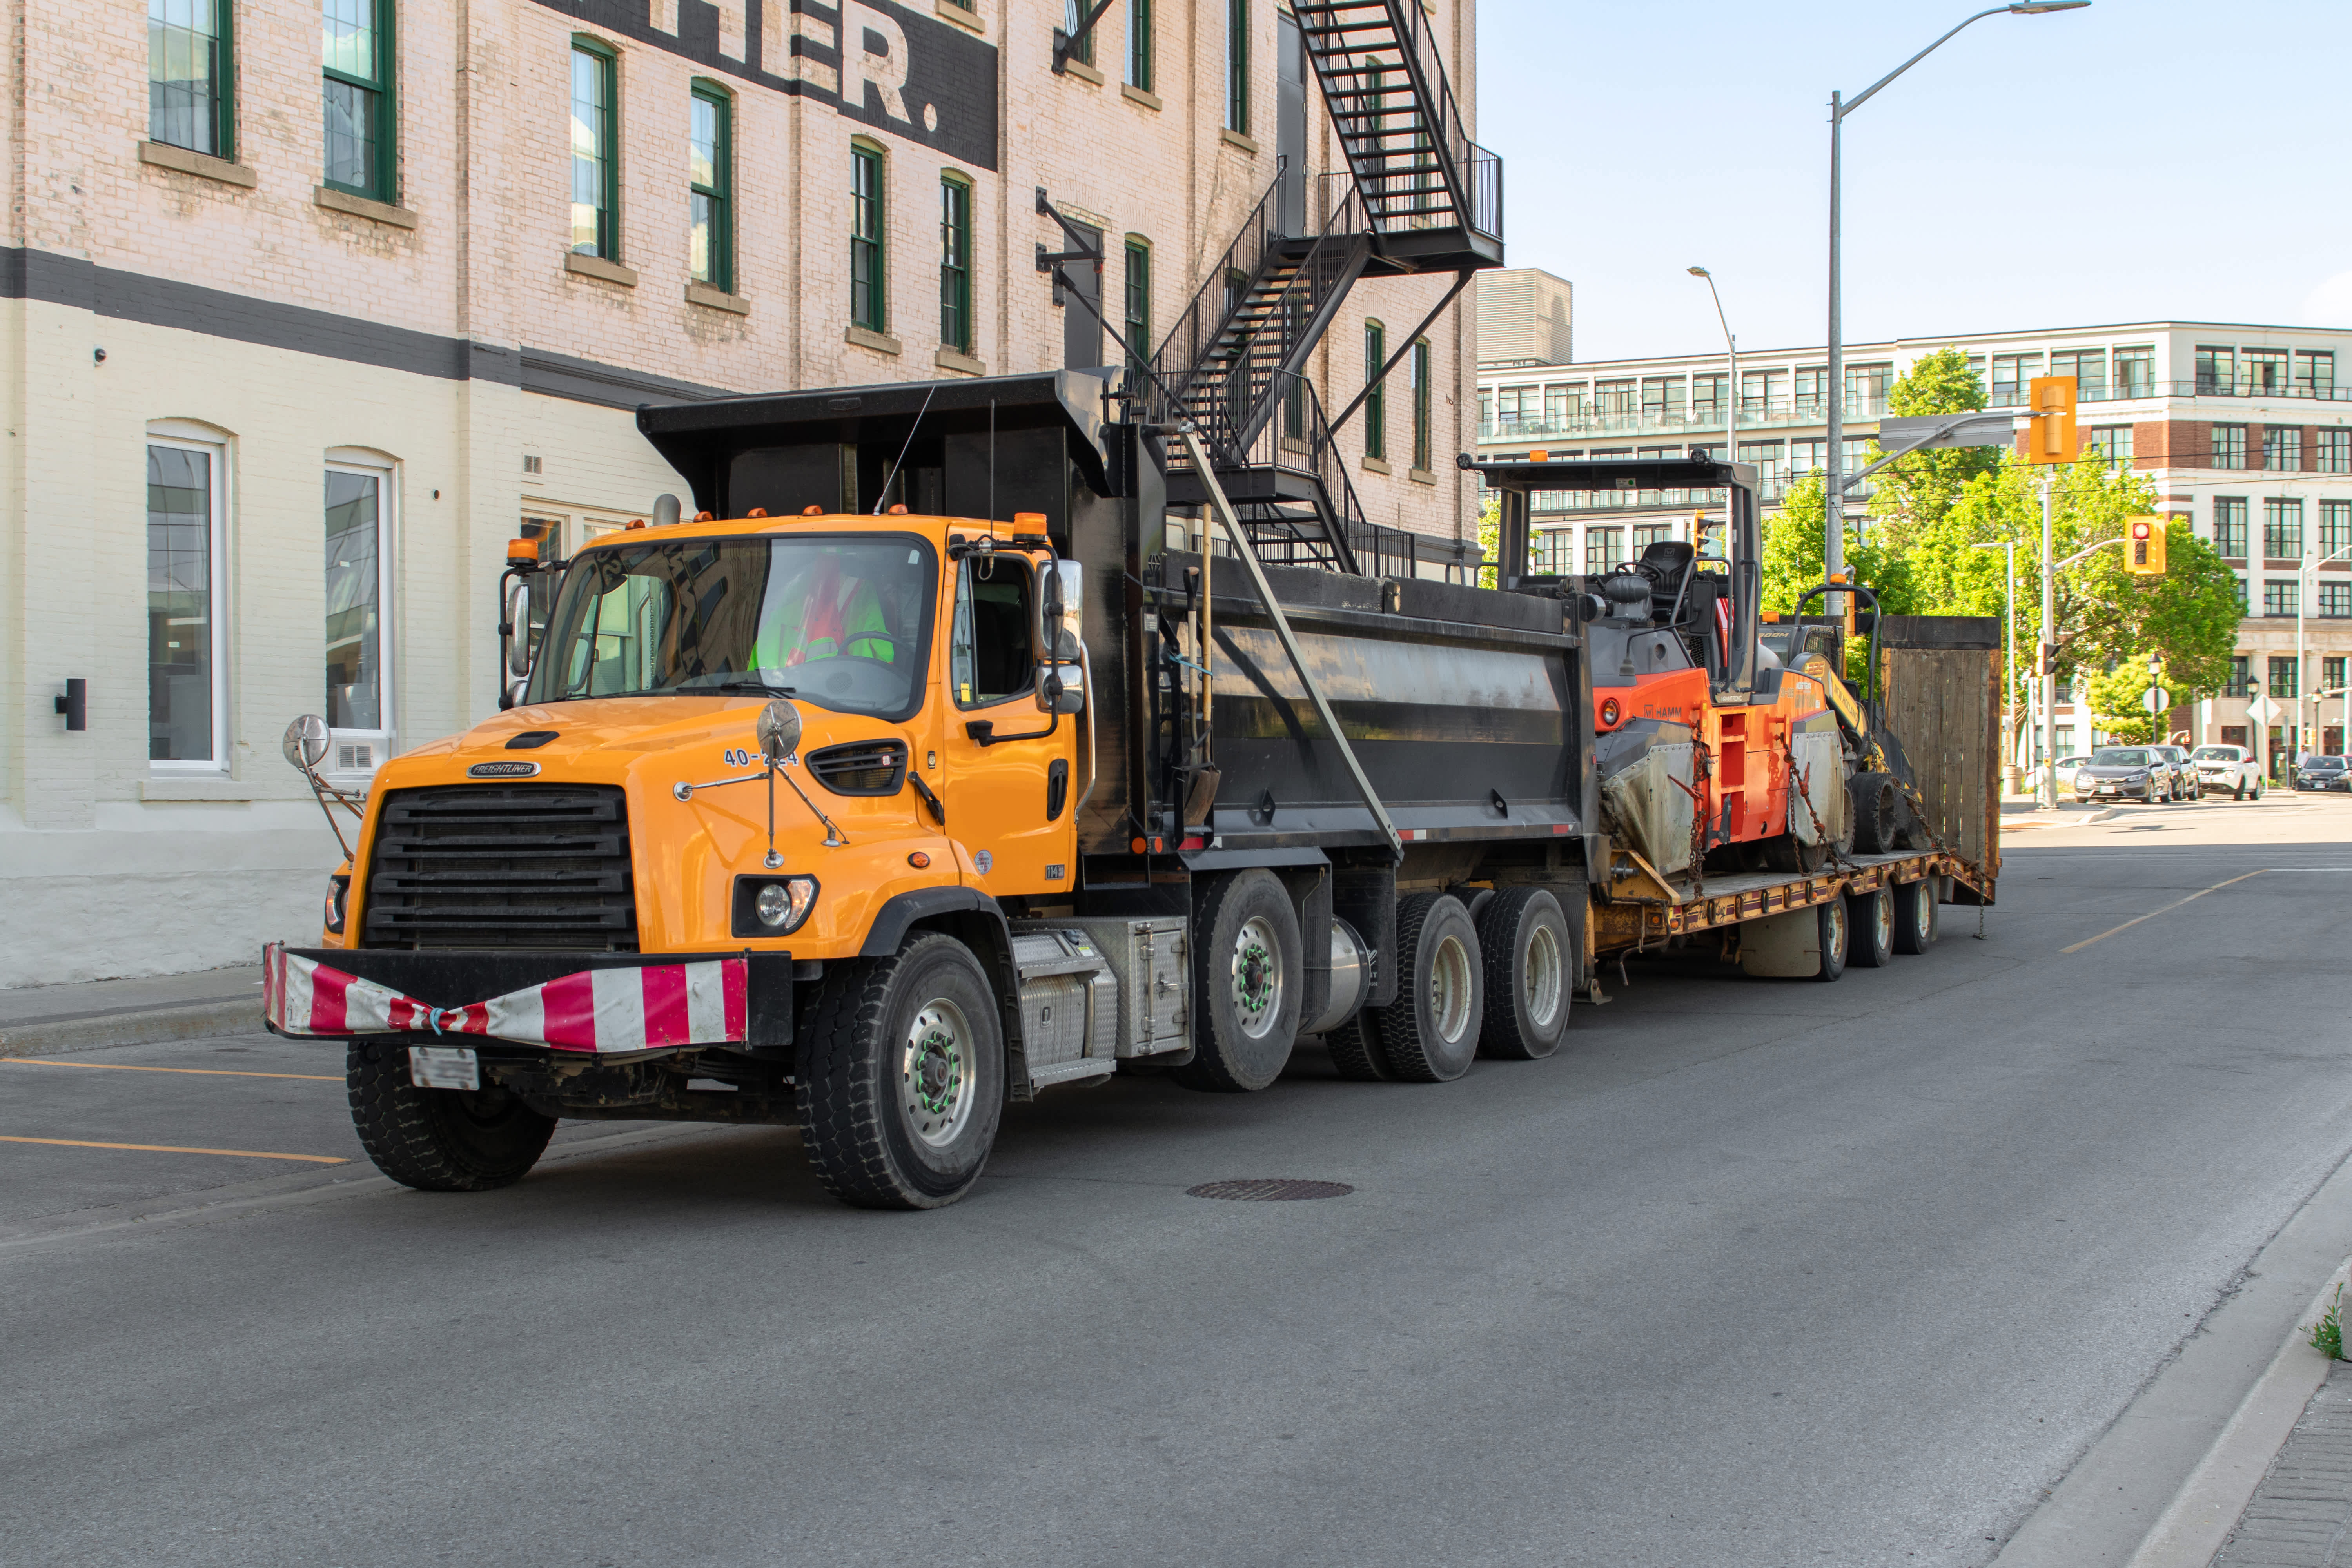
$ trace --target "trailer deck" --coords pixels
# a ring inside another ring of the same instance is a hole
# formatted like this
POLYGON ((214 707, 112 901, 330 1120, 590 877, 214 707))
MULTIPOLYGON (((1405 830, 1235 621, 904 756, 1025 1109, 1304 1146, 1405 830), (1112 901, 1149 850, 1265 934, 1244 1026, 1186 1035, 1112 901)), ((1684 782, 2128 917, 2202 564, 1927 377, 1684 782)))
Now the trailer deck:
POLYGON ((1991 890, 1966 860, 1947 850, 1844 855, 1833 865, 1811 874, 1769 871, 1700 879, 1684 885, 1662 877, 1636 854, 1621 848, 1613 853, 1609 879, 1594 886, 1588 942, 1593 956, 1636 951, 1674 938, 1815 906, 1837 898, 1939 876, 1952 879, 1952 893, 1966 891, 1967 899, 1948 897, 1942 901, 1990 902, 1991 890))

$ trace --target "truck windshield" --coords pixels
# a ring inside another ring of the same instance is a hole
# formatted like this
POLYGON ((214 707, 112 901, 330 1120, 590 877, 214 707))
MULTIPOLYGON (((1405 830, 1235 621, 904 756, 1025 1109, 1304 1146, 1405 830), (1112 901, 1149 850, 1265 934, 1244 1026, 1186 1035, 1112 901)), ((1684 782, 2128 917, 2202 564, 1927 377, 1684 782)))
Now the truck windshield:
POLYGON ((546 702, 584 698, 774 691, 833 710, 902 720, 920 707, 938 574, 932 548, 919 538, 891 536, 653 540, 588 550, 572 563, 533 672, 528 700, 546 702))

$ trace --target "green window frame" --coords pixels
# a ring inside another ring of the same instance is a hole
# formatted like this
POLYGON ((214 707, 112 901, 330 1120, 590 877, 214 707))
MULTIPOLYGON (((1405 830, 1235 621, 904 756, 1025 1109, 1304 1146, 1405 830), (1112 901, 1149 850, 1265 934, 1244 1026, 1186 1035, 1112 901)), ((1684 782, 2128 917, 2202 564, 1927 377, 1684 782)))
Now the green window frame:
POLYGON ((1386 361, 1384 323, 1375 320, 1367 320, 1364 330, 1365 375, 1372 380, 1363 404, 1364 433, 1364 457, 1383 461, 1387 458, 1385 380, 1381 372, 1386 361))
POLYGON ((321 183, 331 189, 392 205, 397 198, 396 117, 394 92, 394 0, 322 0, 321 48, 324 163, 321 183))
POLYGON ((971 183, 958 174, 943 173, 940 183, 940 336, 942 346, 961 353, 971 353, 973 341, 971 272, 971 183))
POLYGON ((715 83, 697 81, 691 87, 689 109, 689 275, 693 279, 726 293, 735 290, 732 177, 732 96, 715 83))
POLYGON ((619 125, 617 83, 618 59, 614 50, 598 40, 575 35, 571 50, 570 169, 571 173, 571 252, 618 262, 619 258, 619 125))
POLYGON ((1433 471, 1432 454, 1433 427, 1431 375, 1432 359, 1429 340, 1422 339, 1415 342, 1411 353, 1413 433, 1412 467, 1423 472, 1433 471))
POLYGON ((1226 129, 1245 136, 1250 131, 1249 70, 1250 67, 1249 0, 1228 0, 1227 81, 1226 129))
POLYGON ((1139 379, 1153 346, 1150 337, 1151 276, 1151 247, 1145 237, 1129 235, 1124 242, 1124 261, 1122 331, 1130 349, 1129 365, 1135 369, 1139 379))
POLYGON ((1060 31, 1064 38, 1072 40, 1067 46, 1066 58, 1093 67, 1096 59, 1095 32, 1090 30, 1082 39, 1075 37, 1092 6, 1093 0, 1065 0, 1065 18, 1060 31))
POLYGON ((877 332, 887 332, 886 170, 883 152, 877 148, 853 142, 851 249, 852 321, 856 326, 877 332))
POLYGON ((1152 0, 1129 0, 1126 74, 1126 83, 1144 92, 1153 91, 1153 19, 1152 0))
POLYGON ((232 0, 149 0, 149 141, 231 161, 235 160, 234 9, 232 0))

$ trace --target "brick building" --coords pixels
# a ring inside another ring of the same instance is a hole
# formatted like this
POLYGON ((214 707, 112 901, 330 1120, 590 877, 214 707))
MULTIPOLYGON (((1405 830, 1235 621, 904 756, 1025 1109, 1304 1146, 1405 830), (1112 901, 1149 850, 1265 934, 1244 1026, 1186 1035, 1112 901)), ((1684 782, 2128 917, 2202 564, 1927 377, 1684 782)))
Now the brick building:
MULTIPOLYGON (((1181 316, 1286 166, 1318 181, 1363 164, 1301 57, 1297 18, 1271 0, 1181 5, 1117 0, 1058 70, 1055 33, 1090 10, 1056 0, 7 0, 12 195, 5 277, 7 554, 0 583, 0 985, 248 962, 265 938, 310 932, 332 842, 278 741, 291 716, 321 710, 336 731, 330 766, 357 784, 385 757, 476 721, 497 702, 495 584, 507 538, 529 531, 569 551, 685 487, 635 433, 636 405, 742 392, 1117 363, 1123 355, 1033 261, 1066 241, 1039 192, 1108 258, 1092 287, 1126 336, 1150 345, 1181 316), (71 732, 52 707, 70 679, 88 682, 88 730, 71 732)), ((1362 414, 1348 466, 1362 516, 1426 541, 1433 572, 1475 525, 1475 497, 1448 459, 1472 437, 1475 349, 1464 299, 1434 316, 1362 414)), ((1446 296, 1447 277, 1376 266, 1294 356, 1336 410, 1365 385, 1368 348, 1397 343, 1446 296)), ((1418 73, 1465 123, 1475 101, 1473 0, 1409 10, 1418 73)), ((1373 61, 1372 126, 1393 121, 1373 61)))
MULTIPOLYGON (((2172 720, 2198 741, 2260 745, 2267 753, 2345 750, 2347 660, 2352 660, 2352 330, 2158 321, 1850 343, 1845 350, 1844 472, 1859 471, 1893 383, 1921 355, 1958 345, 1986 382, 1991 406, 2021 408, 2034 376, 2076 376, 2079 431, 2086 446, 2149 475, 2163 511, 2187 518, 2237 573, 2247 617, 2241 623, 2237 677, 2226 689, 2172 720), (2265 728, 2250 724, 2247 705, 2259 689, 2283 710, 2265 728)), ((1728 397, 1721 353, 1482 370, 1479 451, 1503 458, 1542 445, 1559 458, 1723 447, 1728 397)), ((1757 465, 1768 512, 1799 476, 1826 464, 1825 351, 1817 348, 1741 353, 1738 458, 1757 465)), ((1559 571, 1601 571, 1636 555, 1652 538, 1686 537, 1690 514, 1712 497, 1667 493, 1587 496, 1563 492, 1538 510, 1536 554, 1559 571)), ((2055 724, 2062 755, 2094 743, 2089 717, 2063 688, 2055 724)))

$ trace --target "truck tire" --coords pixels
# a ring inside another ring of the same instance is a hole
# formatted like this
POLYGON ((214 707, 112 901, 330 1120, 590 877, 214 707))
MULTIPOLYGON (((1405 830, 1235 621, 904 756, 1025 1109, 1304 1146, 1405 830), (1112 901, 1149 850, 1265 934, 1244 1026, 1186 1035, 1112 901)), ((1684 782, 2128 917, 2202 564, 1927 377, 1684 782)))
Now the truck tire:
POLYGON ((1853 812, 1853 847, 1858 852, 1873 854, 1891 852, 1895 847, 1900 818, 1899 799, 1892 776, 1883 773, 1860 773, 1849 778, 1848 787, 1853 812))
POLYGON ((1249 1092, 1271 1086, 1288 1061, 1299 1025, 1305 972, 1304 950, 1295 908, 1284 885, 1271 871, 1256 868, 1210 879, 1193 914, 1192 960, 1196 1023, 1194 1059, 1172 1073, 1179 1083, 1206 1092, 1249 1092))
POLYGON ((998 1001, 980 962, 961 942, 943 934, 918 931, 891 957, 831 964, 797 1055, 797 1088, 803 1143, 820 1183, 841 1202, 869 1209, 928 1209, 955 1202, 975 1184, 992 1146, 1005 1093, 1005 1054, 998 1001))
POLYGON ((1845 897, 1832 898, 1818 907, 1819 934, 1819 968, 1814 978, 1825 982, 1835 982, 1845 971, 1852 924, 1845 897))
POLYGON ((1569 1022, 1576 961, 1568 923, 1555 895, 1543 888, 1521 887, 1497 890, 1486 903, 1475 924, 1483 956, 1484 1020, 1478 1053, 1495 1059, 1534 1060, 1548 1057, 1560 1047, 1569 1022))
POLYGON ((422 1089, 414 1085, 405 1045, 352 1042, 347 1047, 346 1080, 354 1127, 368 1157, 383 1174, 414 1189, 444 1192, 482 1191, 513 1184, 531 1169, 550 1141, 556 1123, 507 1090, 493 1087, 473 1091, 422 1089))
POLYGON ((1324 1035, 1325 1043, 1334 1067, 1343 1078, 1356 1081, 1393 1081, 1398 1076, 1390 1066, 1368 1012, 1360 1008, 1356 1015, 1324 1035))
POLYGON ((1848 897, 1848 955, 1851 964, 1870 968, 1884 967, 1892 961, 1895 931, 1895 902, 1887 888, 1848 897))
POLYGON ((1400 986, 1395 1003, 1375 1011, 1373 1020, 1387 1062, 1400 1079, 1418 1082, 1451 1081, 1467 1071, 1477 1051, 1483 1020, 1483 964, 1477 933, 1460 900, 1449 894, 1421 891, 1400 900, 1397 938, 1400 986))
POLYGON ((1936 938, 1937 913, 1937 884, 1935 877, 1928 877, 1898 885, 1893 889, 1895 910, 1894 948, 1898 953, 1923 954, 1936 938))

